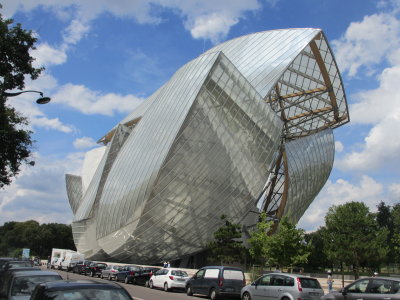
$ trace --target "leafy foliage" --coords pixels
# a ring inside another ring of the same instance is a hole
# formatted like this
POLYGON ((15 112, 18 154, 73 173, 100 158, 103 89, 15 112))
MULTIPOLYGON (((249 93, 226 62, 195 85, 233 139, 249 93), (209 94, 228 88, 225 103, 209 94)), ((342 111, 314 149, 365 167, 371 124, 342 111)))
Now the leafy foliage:
POLYGON ((255 259, 259 258, 262 264, 275 265, 283 267, 292 267, 307 262, 307 258, 310 253, 309 247, 305 241, 305 232, 301 229, 296 229, 295 225, 289 222, 288 218, 283 218, 280 223, 278 231, 275 234, 271 235, 272 223, 266 220, 266 216, 263 212, 260 217, 260 220, 255 231, 251 233, 251 237, 248 241, 251 247, 249 251, 251 256, 255 259))
POLYGON ((360 266, 367 264, 371 266, 378 265, 386 257, 388 250, 386 243, 388 232, 386 228, 379 228, 378 224, 375 218, 374 214, 370 213, 369 209, 364 203, 358 202, 351 202, 338 206, 332 206, 329 210, 325 218, 326 228, 324 232, 325 246, 324 251, 327 256, 338 265, 343 263, 353 266, 354 275, 358 278, 358 271, 360 266))
POLYGON ((37 40, 33 35, 32 31, 28 31, 23 29, 20 24, 13 25, 13 19, 4 19, 0 13, 0 145, 0 187, 11 184, 11 178, 16 176, 19 172, 21 163, 27 160, 30 155, 32 143, 31 136, 32 132, 23 128, 28 123, 27 119, 22 116, 11 107, 6 104, 7 99, 3 92, 9 90, 18 89, 22 90, 25 85, 25 76, 29 76, 33 80, 38 78, 44 68, 36 68, 32 65, 34 58, 30 56, 30 50, 35 49, 34 45, 37 40))
POLYGON ((31 255, 47 258, 50 254, 52 248, 75 249, 75 247, 72 236, 72 230, 70 225, 53 223, 40 225, 37 221, 30 220, 25 222, 7 222, 2 226, 0 226, 0 256, 14 256, 15 252, 21 254, 23 248, 29 248, 31 251, 31 255))
POLYGON ((225 223, 214 234, 214 241, 209 242, 207 246, 211 251, 211 257, 215 260, 222 265, 223 264, 228 264, 236 262, 241 261, 244 255, 245 255, 246 249, 241 241, 239 240, 242 236, 242 232, 240 224, 235 224, 229 221, 226 215, 221 215, 221 220, 225 223))

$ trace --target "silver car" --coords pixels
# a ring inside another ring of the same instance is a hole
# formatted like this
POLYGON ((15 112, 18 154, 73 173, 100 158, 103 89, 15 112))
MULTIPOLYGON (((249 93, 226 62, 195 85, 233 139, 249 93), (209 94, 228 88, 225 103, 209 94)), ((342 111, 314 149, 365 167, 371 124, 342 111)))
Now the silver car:
POLYGON ((394 300, 396 299, 400 299, 400 278, 382 277, 370 277, 360 279, 350 284, 342 289, 338 291, 334 291, 325 295, 326 296, 321 297, 322 300, 335 300, 370 299, 390 299, 394 300))
POLYGON ((282 299, 289 300, 295 300, 299 299, 310 300, 319 300, 324 293, 317 279, 302 275, 283 273, 271 273, 262 276, 252 283, 242 288, 241 293, 241 300, 261 300, 273 299, 278 300, 282 299))

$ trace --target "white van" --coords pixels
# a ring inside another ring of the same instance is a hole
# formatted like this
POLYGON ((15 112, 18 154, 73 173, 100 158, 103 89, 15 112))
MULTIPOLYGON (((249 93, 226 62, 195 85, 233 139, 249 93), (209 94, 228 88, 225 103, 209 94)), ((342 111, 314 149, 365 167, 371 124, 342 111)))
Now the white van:
POLYGON ((85 259, 85 255, 80 253, 67 253, 64 259, 61 263, 61 268, 62 270, 71 271, 78 261, 81 261, 85 259))

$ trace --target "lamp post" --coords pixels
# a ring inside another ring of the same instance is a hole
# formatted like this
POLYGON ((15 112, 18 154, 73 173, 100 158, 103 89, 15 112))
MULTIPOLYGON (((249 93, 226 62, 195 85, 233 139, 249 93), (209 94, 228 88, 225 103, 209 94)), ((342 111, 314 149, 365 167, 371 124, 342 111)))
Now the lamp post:
POLYGON ((39 93, 41 97, 36 100, 36 103, 41 104, 46 104, 50 102, 51 100, 52 99, 48 97, 44 97, 42 92, 34 90, 26 90, 28 91, 14 92, 16 93, 11 92, 7 92, 3 91, 2 94, 2 96, 9 97, 14 97, 19 95, 23 93, 33 92, 38 93, 39 93))

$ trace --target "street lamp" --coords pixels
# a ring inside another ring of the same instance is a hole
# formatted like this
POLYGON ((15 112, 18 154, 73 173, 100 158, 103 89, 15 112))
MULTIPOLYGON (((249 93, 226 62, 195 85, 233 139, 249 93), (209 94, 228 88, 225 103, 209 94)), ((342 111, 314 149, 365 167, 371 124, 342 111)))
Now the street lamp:
POLYGON ((33 92, 38 93, 39 93, 41 97, 36 100, 36 103, 41 104, 46 104, 50 102, 51 100, 52 99, 48 97, 44 97, 42 92, 33 90, 28 90, 26 91, 17 92, 13 93, 7 92, 2 92, 2 95, 8 97, 14 97, 19 95, 23 93, 33 92))

